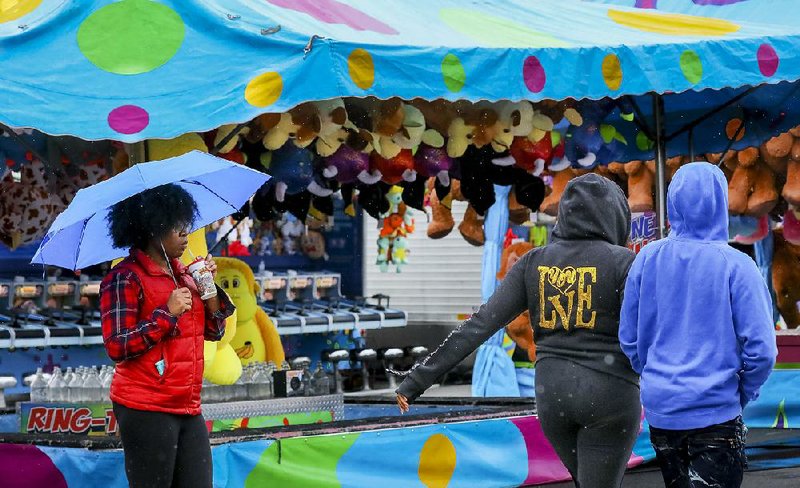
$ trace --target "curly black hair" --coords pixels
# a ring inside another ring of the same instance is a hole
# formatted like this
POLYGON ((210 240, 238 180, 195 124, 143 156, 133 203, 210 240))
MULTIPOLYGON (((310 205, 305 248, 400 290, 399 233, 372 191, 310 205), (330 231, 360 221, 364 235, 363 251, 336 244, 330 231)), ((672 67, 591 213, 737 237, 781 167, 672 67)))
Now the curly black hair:
POLYGON ((115 247, 122 248, 131 247, 144 250, 152 240, 164 237, 171 231, 183 227, 192 227, 198 216, 197 204, 189 192, 175 184, 166 184, 142 192, 128 198, 114 205, 108 216, 109 230, 115 247))

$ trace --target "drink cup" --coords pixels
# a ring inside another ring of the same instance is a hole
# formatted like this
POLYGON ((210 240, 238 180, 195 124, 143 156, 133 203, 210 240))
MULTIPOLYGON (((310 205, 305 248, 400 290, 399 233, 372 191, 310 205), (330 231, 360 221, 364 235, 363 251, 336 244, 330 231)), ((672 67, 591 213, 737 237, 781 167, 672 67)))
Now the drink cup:
POLYGON ((209 300, 217 295, 216 287, 212 273, 207 268, 204 259, 199 258, 187 267, 196 284, 202 300, 209 300))

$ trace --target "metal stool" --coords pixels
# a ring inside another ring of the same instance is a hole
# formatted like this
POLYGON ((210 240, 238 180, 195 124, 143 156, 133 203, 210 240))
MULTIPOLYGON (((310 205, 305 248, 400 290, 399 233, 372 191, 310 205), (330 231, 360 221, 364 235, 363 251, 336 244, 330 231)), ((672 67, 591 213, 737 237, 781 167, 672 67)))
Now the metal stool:
POLYGON ((2 376, 0 379, 0 408, 6 408, 6 403, 4 393, 5 388, 12 388, 17 385, 17 381, 15 377, 7 376, 2 376))
MULTIPOLYGON (((394 370, 394 364, 396 360, 403 358, 405 354, 402 349, 396 348, 391 348, 384 351, 383 356, 386 363, 385 369, 390 370, 394 370)), ((387 371, 387 376, 389 384, 389 389, 394 390, 397 388, 397 385, 395 376, 387 371)))
POLYGON ((361 362, 362 366, 363 391, 371 391, 369 371, 368 365, 378 357, 377 352, 373 349, 363 349, 357 353, 357 359, 361 362))
POLYGON ((423 346, 416 346, 411 349, 411 354, 414 359, 415 363, 421 358, 423 358, 428 355, 429 351, 427 347, 423 346))
POLYGON ((329 359, 332 363, 334 374, 336 393, 341 394, 344 392, 343 387, 343 379, 341 374, 339 370, 339 362, 345 360, 349 359, 350 355, 348 351, 343 349, 339 349, 330 353, 328 356, 329 359))

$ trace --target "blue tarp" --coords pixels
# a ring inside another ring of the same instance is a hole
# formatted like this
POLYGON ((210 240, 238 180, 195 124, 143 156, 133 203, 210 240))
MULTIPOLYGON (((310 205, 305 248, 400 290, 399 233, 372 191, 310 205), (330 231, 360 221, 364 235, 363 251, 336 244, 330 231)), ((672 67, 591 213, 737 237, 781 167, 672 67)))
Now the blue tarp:
MULTIPOLYGON (((479 397, 515 397, 520 396, 514 365, 510 357, 503 347, 505 332, 503 327, 478 349, 473 369, 472 386, 472 395, 479 397)), ((484 224, 485 240, 482 264, 482 301, 487 301, 497 287, 497 274, 500 268, 500 261, 505 235, 508 228, 508 202, 510 187, 495 186, 496 203, 488 210, 484 224)))
POLYGON ((484 100, 597 99, 649 93, 678 93, 800 80, 800 14, 791 0, 706 1, 694 0, 637 0, 598 2, 571 0, 504 1, 470 0, 344 0, 161 0, 21 0, 0 11, 0 121, 15 127, 34 127, 50 134, 71 134, 87 139, 137 140, 169 137, 251 119, 260 113, 282 111, 305 101, 351 96, 484 100))

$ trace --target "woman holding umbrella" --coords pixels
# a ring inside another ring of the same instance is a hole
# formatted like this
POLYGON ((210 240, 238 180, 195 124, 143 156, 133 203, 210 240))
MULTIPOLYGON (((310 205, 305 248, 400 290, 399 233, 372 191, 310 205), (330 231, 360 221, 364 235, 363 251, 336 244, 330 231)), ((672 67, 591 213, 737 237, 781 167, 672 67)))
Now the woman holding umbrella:
MULTIPOLYGON (((117 365, 111 388, 111 396, 125 455, 126 471, 130 487, 212 487, 212 460, 206 425, 201 413, 200 395, 203 370, 203 340, 217 341, 224 335, 226 318, 232 314, 234 307, 224 292, 218 288, 216 297, 203 301, 194 281, 179 260, 188 245, 188 235, 198 218, 198 208, 192 194, 177 184, 166 184, 136 194, 112 206, 108 214, 109 232, 115 248, 131 248, 129 256, 114 268, 104 280, 101 287, 102 326, 105 348, 117 365)), ((206 268, 215 275, 216 265, 210 255, 206 260, 206 268)))

